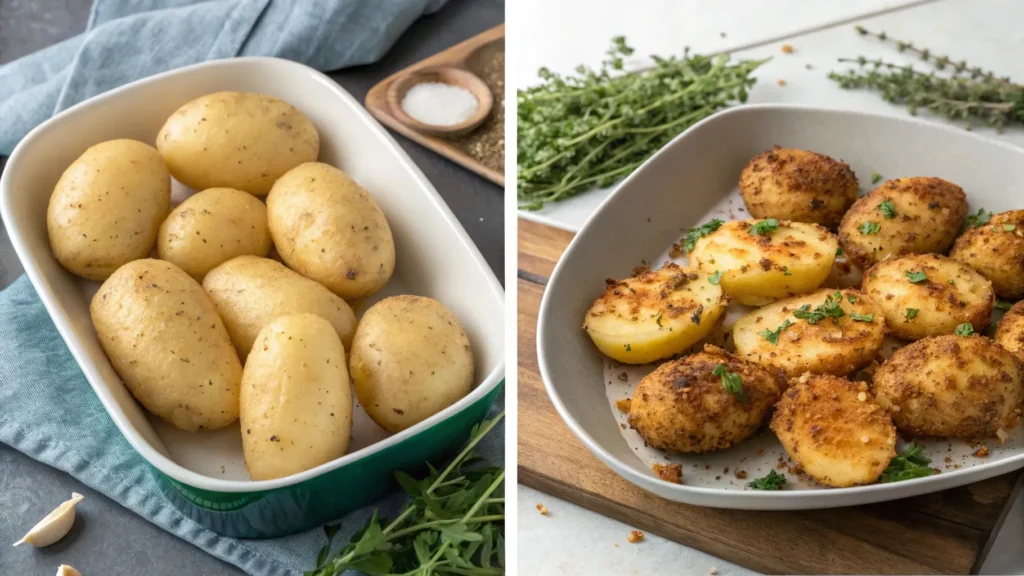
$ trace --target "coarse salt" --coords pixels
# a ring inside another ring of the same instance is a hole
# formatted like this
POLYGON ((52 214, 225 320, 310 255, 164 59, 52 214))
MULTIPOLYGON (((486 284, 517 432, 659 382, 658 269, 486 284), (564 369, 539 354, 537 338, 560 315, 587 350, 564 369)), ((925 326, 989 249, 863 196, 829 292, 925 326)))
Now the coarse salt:
POLYGON ((424 82, 416 85, 408 90, 402 100, 401 106, 406 113, 417 121, 430 125, 441 126, 450 126, 459 124, 470 118, 478 109, 479 103, 476 97, 469 91, 463 88, 442 82, 424 82))

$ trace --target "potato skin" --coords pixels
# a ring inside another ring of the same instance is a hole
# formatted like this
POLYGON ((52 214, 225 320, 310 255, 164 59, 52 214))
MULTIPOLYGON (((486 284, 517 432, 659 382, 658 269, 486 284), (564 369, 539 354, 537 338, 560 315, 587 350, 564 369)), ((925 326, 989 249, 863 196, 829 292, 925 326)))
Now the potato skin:
POLYGON ((173 210, 160 227, 157 246, 159 257, 175 264, 200 282, 211 269, 235 257, 243 255, 265 256, 270 252, 271 242, 267 221, 267 213, 265 205, 249 193, 229 188, 212 188, 193 195, 173 210))
POLYGON ((887 326, 894 336, 907 340, 916 340, 927 337, 953 333, 959 324, 971 323, 975 331, 980 332, 989 322, 995 302, 995 297, 990 282, 970 267, 949 258, 933 254, 912 254, 880 262, 865 272, 861 290, 878 302, 884 312, 887 326), (924 271, 928 279, 917 283, 911 283, 906 273, 924 271), (907 319, 907 309, 919 310, 914 318, 907 319))
POLYGON ((880 404, 888 411, 899 428, 912 434, 954 437, 979 440, 995 435, 999 428, 1009 429, 1016 425, 1020 415, 1024 366, 1013 354, 980 335, 965 337, 946 335, 921 340, 899 349, 874 373, 873 388, 880 404))
POLYGON ((782 387, 782 375, 778 372, 736 357, 717 347, 706 345, 703 352, 664 363, 638 383, 630 404, 628 423, 653 447, 676 452, 706 452, 725 449, 751 436, 760 426, 773 405, 778 401, 782 387), (727 371, 740 376, 745 401, 741 403, 737 397, 723 387, 722 378, 712 373, 718 365, 724 365, 727 371))
POLYGON ((170 210, 170 175, 159 153, 151 147, 135 140, 122 139, 107 141, 90 147, 64 171, 50 198, 47 213, 47 227, 51 248, 58 261, 70 272, 87 279, 102 281, 124 264, 148 256, 156 241, 158 228, 170 210))
POLYGON ((445 306, 435 300, 419 296, 404 295, 386 298, 373 306, 360 319, 352 345, 349 364, 355 390, 361 406, 377 424, 388 431, 396 433, 415 425, 455 403, 468 394, 474 384, 474 362, 470 341, 458 320, 445 306))
POLYGON ((240 358, 244 361, 252 349, 260 330, 278 316, 305 313, 315 314, 327 320, 334 328, 347 350, 350 345, 356 329, 356 320, 353 310, 345 301, 319 284, 292 271, 277 261, 253 256, 240 256, 224 263, 210 271, 203 280, 203 286, 224 322, 240 358))
POLYGON ((219 429, 238 419, 240 383, 243 369, 226 330, 211 301, 196 281, 171 263, 152 259, 140 259, 122 266, 106 280, 92 299, 90 313, 100 344, 130 392, 148 410, 178 428, 189 431, 219 429))
POLYGON ((989 222, 979 227, 970 229, 957 239, 949 256, 969 265, 980 273, 990 281, 997 296, 1012 300, 1024 299, 1024 210, 1015 210, 993 215, 989 222))
POLYGON ((293 106, 273 96, 241 92, 216 92, 186 103, 169 117, 157 135, 156 146, 164 158, 171 173, 178 181, 195 190, 220 187, 234 188, 259 196, 267 195, 275 181, 289 170, 305 162, 316 161, 320 144, 318 132, 309 119, 293 106))
POLYGON ((322 163, 306 163, 291 170, 277 181, 267 199, 269 226, 274 243, 284 262, 295 271, 322 284, 341 297, 350 300, 370 295, 381 289, 392 275, 395 264, 395 248, 391 230, 384 215, 365 189, 338 168, 322 163))
POLYGON ((854 263, 865 269, 887 258, 914 253, 946 253, 952 245, 965 220, 967 212, 966 195, 959 186, 938 178, 924 177, 912 177, 887 181, 856 201, 843 218, 839 228, 839 238, 844 251, 854 263), (886 201, 891 202, 896 215, 888 219, 878 206, 886 201), (859 228, 867 222, 878 224, 880 229, 874 234, 863 234, 859 228))
POLYGON ((343 345, 329 322, 313 314, 298 314, 278 317, 261 330, 257 339, 258 344, 250 355, 243 372, 240 401, 240 420, 246 468, 254 481, 284 477, 310 469, 340 457, 346 453, 351 436, 353 405, 343 345))
POLYGON ((770 426, 791 458, 800 465, 806 474, 821 484, 834 487, 845 487, 873 483, 879 478, 895 455, 896 429, 890 417, 875 400, 866 384, 853 382, 836 376, 807 374, 793 381, 776 408, 770 426))
POLYGON ((1002 319, 998 324, 994 336, 994 342, 1012 353, 1024 362, 1024 300, 1013 305, 1004 315, 1002 319))
POLYGON ((858 184, 855 174, 847 164, 814 152, 775 146, 772 150, 764 152, 751 160, 741 173, 739 183, 740 193, 750 214, 756 218, 772 218, 819 224, 828 227, 835 227, 840 221, 844 213, 857 198, 858 184))

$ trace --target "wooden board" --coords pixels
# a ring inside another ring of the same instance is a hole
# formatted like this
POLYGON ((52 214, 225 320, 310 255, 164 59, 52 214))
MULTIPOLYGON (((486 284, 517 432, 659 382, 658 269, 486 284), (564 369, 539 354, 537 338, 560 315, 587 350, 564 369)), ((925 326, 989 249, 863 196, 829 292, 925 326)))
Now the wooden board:
POLYGON ((368 93, 365 99, 365 107, 381 123, 439 154, 504 187, 504 174, 486 166, 456 146, 451 141, 417 132, 393 116, 386 97, 389 86, 398 78, 413 71, 432 66, 449 65, 462 66, 479 75, 472 62, 474 53, 489 46, 500 46, 504 51, 504 23, 475 36, 446 50, 410 66, 388 77, 373 87, 368 93))
POLYGON ((573 234, 520 219, 519 223, 518 336, 518 464, 519 482, 647 531, 764 573, 871 574, 967 574, 979 567, 989 544, 1022 483, 1022 472, 1015 472, 978 483, 923 496, 879 504, 827 510, 784 512, 761 512, 705 508, 667 501, 644 491, 618 476, 593 456, 567 428, 550 403, 538 372, 535 335, 537 314, 545 282, 573 234))

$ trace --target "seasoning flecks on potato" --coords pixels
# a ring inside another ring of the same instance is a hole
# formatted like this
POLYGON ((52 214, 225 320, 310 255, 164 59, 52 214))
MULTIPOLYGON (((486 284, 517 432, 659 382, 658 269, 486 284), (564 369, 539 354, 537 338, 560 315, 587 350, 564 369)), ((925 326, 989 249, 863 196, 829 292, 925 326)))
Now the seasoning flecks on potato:
POLYGON ((997 296, 1012 300, 1024 299, 1024 210, 1012 210, 991 216, 987 223, 968 229, 956 241, 950 254, 951 258, 968 264, 991 282, 997 296))

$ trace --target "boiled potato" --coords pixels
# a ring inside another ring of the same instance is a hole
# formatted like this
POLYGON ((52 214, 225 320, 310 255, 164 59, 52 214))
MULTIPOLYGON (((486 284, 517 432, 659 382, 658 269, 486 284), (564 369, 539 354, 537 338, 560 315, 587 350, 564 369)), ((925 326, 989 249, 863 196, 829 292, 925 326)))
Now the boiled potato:
POLYGON ((170 116, 157 135, 156 146, 176 180, 195 190, 220 187, 234 188, 259 196, 267 195, 275 181, 289 170, 305 162, 315 161, 319 153, 320 142, 318 132, 309 119, 293 106, 273 96, 242 92, 218 92, 189 101, 170 116))
POLYGON ((912 253, 947 253, 964 223, 967 211, 966 195, 959 186, 938 178, 913 177, 887 181, 856 201, 844 217, 839 227, 839 236, 843 249, 853 262, 865 269, 887 258, 912 253))
POLYGON ((873 483, 879 478, 895 455, 896 431, 891 418, 878 404, 865 383, 856 383, 836 376, 806 374, 792 383, 777 406, 770 425, 788 454, 809 476, 821 484, 834 487, 845 487, 873 483))
POLYGON ((898 428, 912 434, 979 439, 994 436, 1000 428, 1009 429, 1016 425, 1020 415, 1020 405, 1024 397, 1024 364, 1010 352, 979 335, 967 336, 946 335, 924 339, 901 348, 874 373, 873 388, 880 404, 889 411, 898 428))
POLYGON ((847 164, 818 153, 796 149, 782 148, 776 147, 753 158, 742 171, 739 182, 739 189, 748 211, 754 218, 771 218, 818 224, 834 228, 857 197, 858 183, 854 173, 847 164))
POLYGON ((990 281, 997 296, 1013 300, 1024 298, 1024 210, 1015 210, 993 215, 988 223, 968 230, 957 239, 949 256, 970 265, 990 281))
POLYGON ((92 299, 90 313, 100 344, 130 392, 148 410, 178 428, 189 431, 219 429, 238 419, 240 386, 242 368, 227 332, 212 302, 194 279, 173 264, 159 260, 141 259, 122 266, 105 281, 92 299))
POLYGON ((627 364, 641 364, 669 357, 682 352, 709 334, 724 311, 725 306, 720 285, 711 283, 711 273, 707 270, 687 270, 674 263, 666 263, 662 268, 655 270, 640 268, 634 271, 634 276, 621 281, 608 281, 603 295, 594 302, 585 315, 583 327, 599 350, 608 357, 627 364))
POLYGON ((345 301, 321 285, 298 274, 276 261, 254 256, 240 256, 224 263, 210 271, 203 280, 203 285, 225 324, 240 358, 244 361, 252 349, 260 330, 276 317, 307 312, 320 316, 331 323, 347 350, 355 333, 356 319, 352 309, 345 301))
POLYGON ((360 319, 352 345, 349 365, 357 397, 364 410, 381 428, 397 433, 423 421, 458 401, 470 392, 474 381, 474 363, 470 341, 458 320, 445 306, 433 299, 418 296, 402 295, 387 298, 372 306, 360 319))
POLYGON ((246 192, 228 188, 212 188, 193 195, 175 209, 160 227, 157 246, 159 257, 175 264, 199 281, 213 268, 235 257, 243 255, 265 256, 270 252, 271 242, 267 222, 266 208, 262 202, 246 192))
POLYGON ((1005 314, 1002 319, 998 324, 994 336, 994 341, 1001 346, 1015 355, 1024 362, 1024 300, 1013 305, 1005 314))
POLYGON ((253 481, 284 477, 310 469, 340 457, 347 452, 351 434, 353 406, 344 348, 331 324, 318 316, 306 313, 278 317, 262 328, 257 338, 258 344, 250 355, 243 372, 240 401, 240 416, 245 464, 253 481))
POLYGON ((916 340, 927 337, 953 333, 960 324, 970 323, 975 331, 981 331, 989 322, 995 301, 991 283, 970 267, 946 257, 932 254, 912 254, 880 262, 868 270, 863 277, 862 290, 874 299, 882 308, 887 326, 894 336, 907 340, 916 340))
POLYGON ((307 163, 293 169, 276 181, 267 201, 270 231, 276 248, 284 262, 295 271, 324 285, 336 294, 348 300, 364 297, 381 289, 392 275, 395 264, 395 249, 392 234, 386 218, 366 190, 340 170, 324 163, 307 163))
POLYGON ((664 363, 638 383, 630 404, 628 422, 652 447, 678 452, 704 452, 725 449, 751 436, 761 425, 767 414, 780 397, 783 383, 783 374, 734 356, 719 348, 707 345, 702 352, 664 363), (736 382, 738 377, 738 388, 734 391, 726 390, 724 381, 736 382))
POLYGON ((134 140, 121 139, 104 142, 90 147, 64 171, 50 198, 47 213, 47 229, 51 247, 56 258, 70 272, 91 280, 103 281, 124 264, 148 256, 156 241, 159 226, 170 210, 170 175, 158 152, 150 146, 134 140))
POLYGON ((810 294, 786 299, 749 312, 733 324, 733 339, 738 357, 781 369, 790 377, 796 377, 806 372, 844 376, 850 374, 875 359, 882 347, 886 332, 884 315, 878 303, 858 290, 850 289, 836 290, 822 289, 810 294))
POLYGON ((720 284, 724 293, 741 304, 760 305, 791 296, 812 291, 824 282, 831 271, 838 247, 838 240, 821 225, 796 222, 765 220, 740 220, 723 223, 717 230, 697 240, 689 255, 690 262, 711 272, 721 272, 720 284))

